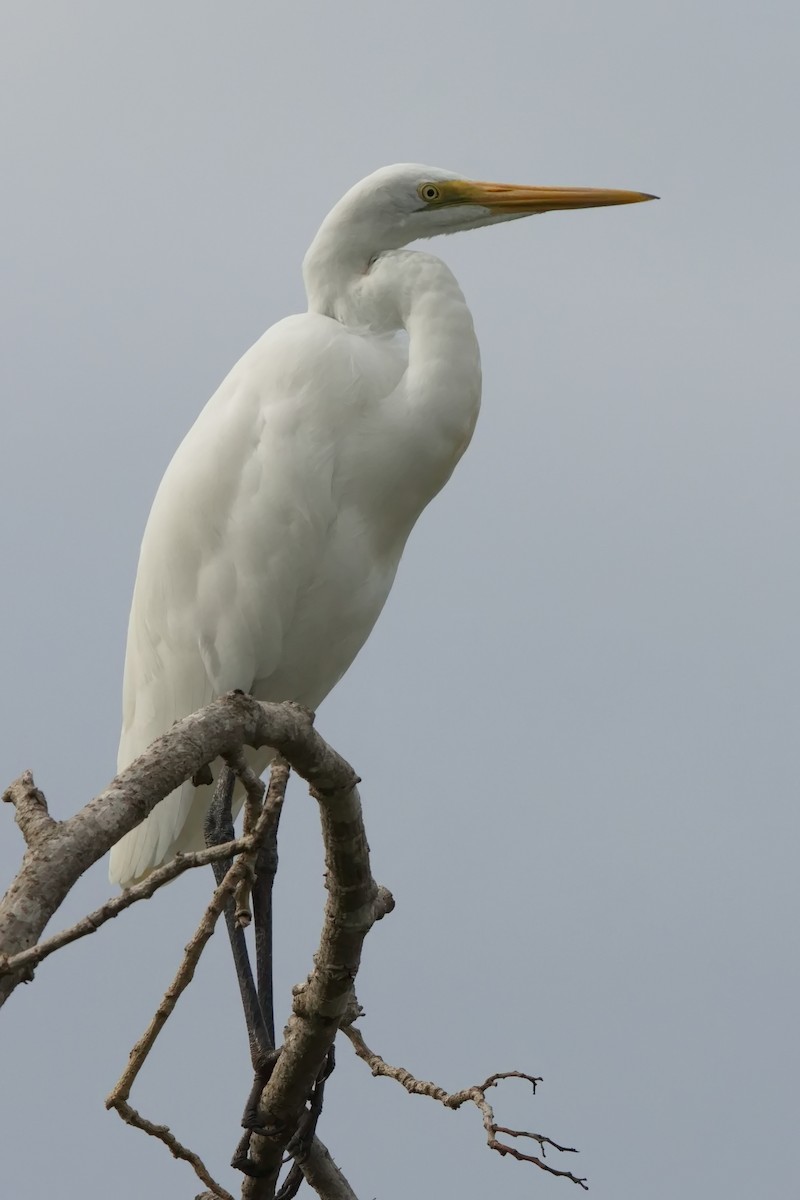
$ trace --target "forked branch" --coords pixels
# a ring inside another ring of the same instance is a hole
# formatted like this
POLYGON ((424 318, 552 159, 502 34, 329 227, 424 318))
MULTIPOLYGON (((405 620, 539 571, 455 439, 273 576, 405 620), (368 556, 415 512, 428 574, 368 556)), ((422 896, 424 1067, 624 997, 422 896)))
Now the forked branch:
POLYGON ((32 978, 32 968, 61 948, 95 932, 106 923, 137 902, 151 898, 162 887, 188 870, 208 865, 221 859, 232 858, 249 849, 253 838, 246 836, 223 844, 192 853, 180 853, 163 866, 154 870, 139 883, 112 897, 97 909, 62 931, 11 957, 0 955, 0 976, 26 970, 32 978))
MULTIPOLYGON (((254 1161, 264 1174, 244 1181, 242 1196, 255 1200, 272 1195, 286 1147, 291 1142, 311 1090, 306 1084, 308 1072, 331 1045, 344 1014, 350 1009, 363 940, 370 927, 394 907, 391 895, 372 880, 357 791, 350 776, 339 773, 325 781, 333 785, 314 793, 319 801, 325 840, 329 895, 322 936, 313 971, 304 985, 294 989, 294 1009, 275 1069, 263 1092, 261 1109, 264 1121, 253 1141, 254 1161), (272 1087, 276 1075, 281 1086, 272 1087)), ((255 787, 264 788, 249 771, 242 756, 230 756, 231 765, 249 788, 248 844, 219 885, 176 974, 148 1028, 132 1050, 127 1067, 105 1103, 126 1121, 163 1141, 174 1155, 189 1162, 212 1196, 227 1200, 229 1194, 211 1175, 199 1156, 180 1143, 168 1128, 145 1119, 128 1103, 132 1086, 177 1000, 192 978, 199 958, 231 893, 242 900, 252 873, 252 864, 269 832, 289 774, 284 762, 274 768, 266 801, 259 811, 255 787)), ((352 1200, 353 1191, 316 1136, 300 1163, 307 1182, 326 1200, 352 1200)))
POLYGON ((471 1101, 481 1114, 489 1148, 504 1156, 509 1154, 518 1160, 531 1163, 548 1173, 571 1180, 583 1189, 588 1190, 586 1180, 567 1170, 559 1169, 545 1161, 546 1146, 563 1153, 578 1153, 575 1148, 564 1146, 545 1136, 526 1131, 516 1131, 496 1124, 493 1110, 486 1097, 487 1091, 504 1079, 519 1078, 531 1083, 534 1093, 541 1078, 519 1071, 501 1072, 491 1075, 482 1083, 451 1094, 432 1082, 418 1079, 404 1068, 391 1065, 367 1046, 360 1031, 352 1024, 342 1029, 351 1042, 357 1055, 369 1066, 374 1076, 384 1076, 399 1082, 411 1095, 423 1095, 442 1103, 445 1107, 456 1110, 471 1101), (526 1154, 498 1138, 498 1134, 513 1138, 526 1138, 539 1143, 541 1156, 526 1154))
MULTIPOLYGON (((313 786, 328 788, 353 787, 357 780, 352 768, 323 741, 313 729, 313 715, 298 705, 261 703, 241 693, 231 692, 177 723, 116 777, 106 789, 71 818, 58 823, 47 814, 46 803, 28 771, 9 787, 3 797, 16 807, 17 820, 27 844, 21 867, 0 903, 0 953, 7 963, 34 947, 48 923, 81 875, 181 783, 202 773, 205 767, 219 757, 229 757, 241 751, 242 746, 269 746, 283 754, 293 769, 313 786)), ((30 975, 37 958, 20 968, 0 974, 0 1004, 30 975)))

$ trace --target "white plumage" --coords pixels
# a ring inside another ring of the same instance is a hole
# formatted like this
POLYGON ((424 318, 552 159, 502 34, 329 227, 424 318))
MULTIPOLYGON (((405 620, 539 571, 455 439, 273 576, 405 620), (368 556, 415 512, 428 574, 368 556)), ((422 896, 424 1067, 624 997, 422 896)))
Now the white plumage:
MULTIPOLYGON (((341 678, 368 637, 389 593, 407 537, 421 511, 445 483, 471 439, 481 399, 479 353, 469 309, 449 268, 430 255, 399 249, 412 240, 558 207, 579 207, 644 199, 639 193, 518 188, 472 183, 437 169, 407 164, 383 169, 354 187, 326 218, 303 263, 310 311, 282 320, 263 335, 232 370, 183 441, 162 480, 144 533, 129 623, 118 767, 125 767, 173 723, 233 687, 267 700, 294 699, 314 709, 341 678)), ((199 848, 211 789, 187 782, 112 849, 110 879, 126 887, 180 850, 199 848)), ((270 759, 266 750, 250 756, 260 772, 270 759)))

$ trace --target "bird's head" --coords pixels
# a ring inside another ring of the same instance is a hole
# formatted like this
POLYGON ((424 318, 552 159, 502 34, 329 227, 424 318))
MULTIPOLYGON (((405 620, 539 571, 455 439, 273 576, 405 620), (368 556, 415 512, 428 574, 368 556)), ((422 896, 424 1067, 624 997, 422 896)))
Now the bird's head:
POLYGON ((601 188, 522 186, 469 180, 449 171, 417 164, 398 164, 378 170, 352 187, 326 218, 323 229, 330 225, 339 235, 375 253, 404 246, 415 240, 484 226, 550 211, 636 203, 656 198, 641 192, 601 188))
POLYGON ((604 188, 536 187, 474 181, 442 169, 416 164, 399 164, 379 169, 352 187, 327 215, 304 260, 304 274, 310 303, 320 311, 335 312, 337 296, 368 269, 368 265, 383 252, 396 250, 417 240, 485 226, 550 211, 636 203, 657 198, 645 193, 604 188))

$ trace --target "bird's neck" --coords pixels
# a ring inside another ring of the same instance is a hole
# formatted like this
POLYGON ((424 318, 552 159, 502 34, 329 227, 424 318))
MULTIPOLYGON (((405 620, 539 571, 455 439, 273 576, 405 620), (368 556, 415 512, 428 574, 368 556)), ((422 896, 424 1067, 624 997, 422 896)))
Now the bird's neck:
POLYGON ((405 401, 413 420, 424 433, 426 455, 440 454, 447 468, 440 485, 444 483, 471 439, 480 404, 481 382, 480 354, 471 314, 455 277, 444 262, 428 254, 400 250, 386 256, 375 264, 374 273, 384 275, 383 286, 395 275, 399 282, 393 290, 398 307, 400 319, 409 336, 409 353, 405 384, 405 401))
POLYGON ((371 256, 369 247, 361 243, 347 226, 339 229, 335 209, 326 219, 310 246, 303 261, 303 274, 308 300, 309 311, 315 312, 341 320, 337 313, 342 299, 352 287, 367 272, 371 256))
POLYGON ((323 227, 304 259, 304 273, 310 310, 333 318, 357 335, 370 336, 405 330, 408 335, 408 364, 400 384, 394 389, 391 407, 398 424, 393 452, 398 470, 407 459, 403 483, 410 510, 420 511, 445 483, 470 441, 479 410, 481 387, 480 355, 472 318, 456 279, 446 265, 433 255, 401 249, 371 255, 369 249, 337 238, 323 227))
POLYGON ((342 281, 356 279, 367 270, 368 260, 355 259, 347 262, 337 258, 327 262, 322 259, 315 259, 310 267, 304 262, 304 278, 307 294, 309 311, 342 320, 340 313, 345 292, 342 281))
POLYGON ((481 390, 480 354, 471 315, 456 279, 442 260, 424 253, 401 250, 381 254, 347 294, 348 324, 378 333, 401 329, 408 334, 407 366, 402 379, 391 395, 390 407, 393 414, 393 456, 399 476, 397 484, 414 519, 446 482, 470 442, 479 411, 481 390))

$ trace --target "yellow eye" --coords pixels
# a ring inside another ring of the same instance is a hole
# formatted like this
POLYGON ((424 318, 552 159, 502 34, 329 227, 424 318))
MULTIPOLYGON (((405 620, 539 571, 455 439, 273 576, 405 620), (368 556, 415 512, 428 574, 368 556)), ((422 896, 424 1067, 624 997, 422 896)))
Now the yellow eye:
POLYGON ((424 183, 419 186, 418 191, 419 197, 429 203, 440 199, 441 194, 439 188, 431 183, 424 183))

